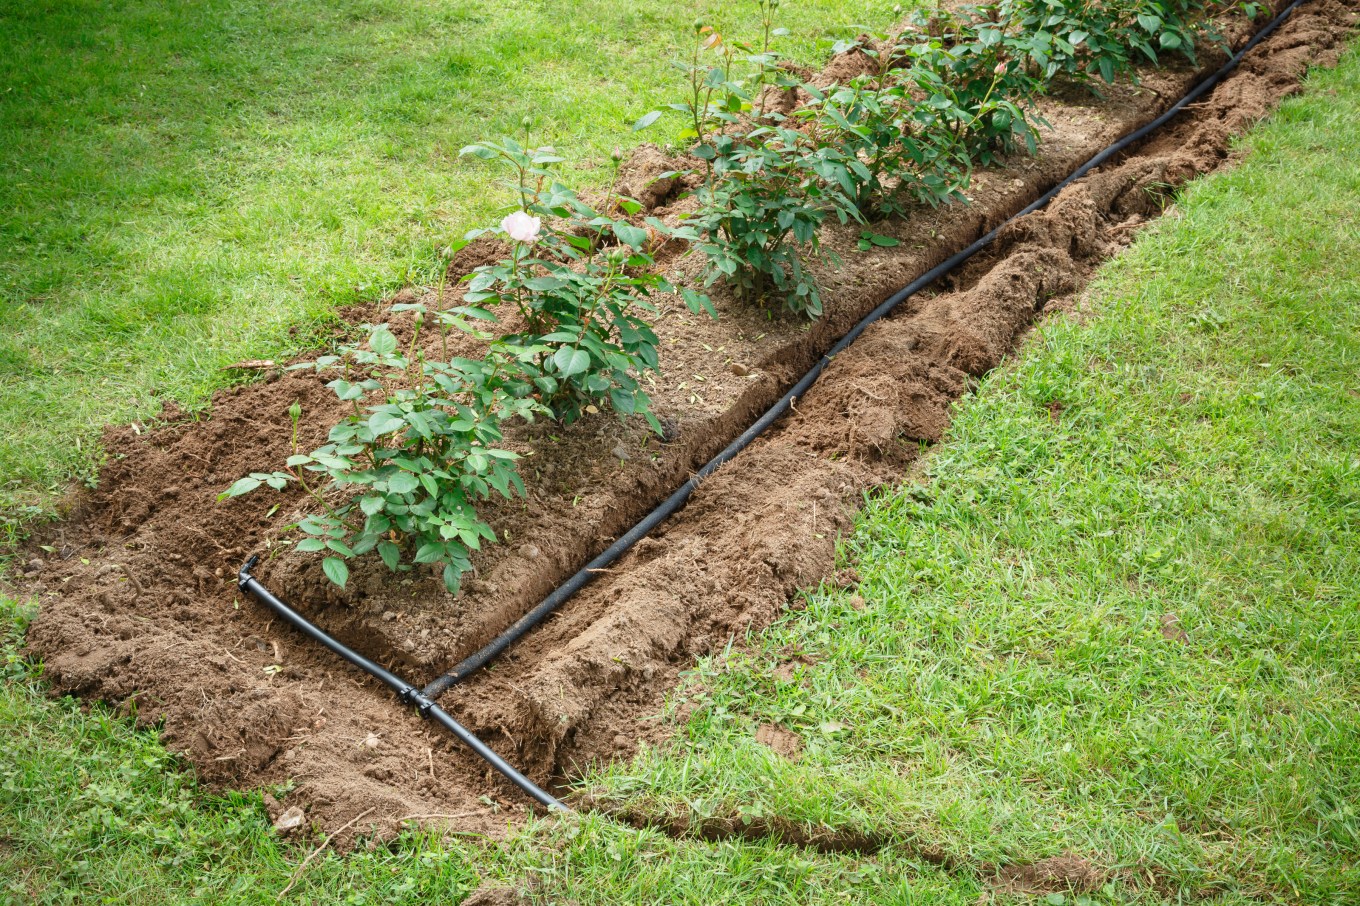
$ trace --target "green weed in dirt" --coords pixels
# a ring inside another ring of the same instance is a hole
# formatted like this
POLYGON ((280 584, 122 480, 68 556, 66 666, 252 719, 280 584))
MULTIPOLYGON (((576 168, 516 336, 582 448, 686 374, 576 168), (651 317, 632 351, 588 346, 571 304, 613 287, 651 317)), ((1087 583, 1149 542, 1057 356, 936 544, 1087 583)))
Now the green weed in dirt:
MULTIPOLYGON (((991 892, 991 902, 1170 903, 1205 894, 1215 903, 1353 904, 1360 896, 1360 649, 1360 101, 1360 56, 1353 52, 1248 139, 1243 165, 1190 188, 1175 215, 1156 225, 1097 281, 1088 320, 1049 322, 961 408, 949 438, 930 456, 927 481, 874 499, 845 551, 865 579, 858 591, 810 594, 807 608, 751 640, 749 652, 704 663, 685 694, 698 708, 675 744, 589 778, 584 786, 637 812, 683 819, 774 815, 829 832, 857 831, 886 843, 878 853, 830 855, 774 842, 678 840, 590 816, 522 831, 504 843, 410 837, 376 850, 319 857, 289 898, 312 903, 455 902, 481 878, 536 890, 540 903, 975 903, 988 887, 982 863, 1028 862, 1072 851, 1111 877, 1095 894, 1012 898, 991 892), (775 723, 801 736, 801 758, 787 762, 753 741, 757 724, 775 723), (945 868, 912 856, 927 844, 956 861, 945 868), (774 671, 802 656, 788 680, 774 671)), ((208 796, 172 765, 152 734, 132 733, 123 721, 44 699, 28 667, 11 656, 0 698, 0 890, 11 902, 272 902, 316 840, 284 845, 273 839, 253 796, 208 796)))

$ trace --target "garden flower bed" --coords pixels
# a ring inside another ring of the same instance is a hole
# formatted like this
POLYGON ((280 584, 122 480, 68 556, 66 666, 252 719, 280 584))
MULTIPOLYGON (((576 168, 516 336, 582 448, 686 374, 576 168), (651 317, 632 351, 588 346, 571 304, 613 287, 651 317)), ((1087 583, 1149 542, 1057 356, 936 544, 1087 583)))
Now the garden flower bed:
MULTIPOLYGON (((861 224, 828 224, 821 242, 844 263, 813 266, 825 313, 814 321, 749 305, 717 284, 709 290, 718 318, 695 312, 677 295, 656 296, 660 367, 644 385, 663 431, 598 410, 565 427, 544 419, 509 429, 503 446, 519 455, 526 494, 486 503, 481 512, 501 543, 482 547, 455 595, 435 571, 389 572, 377 558, 352 560, 344 588, 326 580, 321 561, 277 544, 309 509, 300 488, 219 500, 216 495, 245 474, 276 468, 292 453, 317 446, 347 409, 315 371, 281 371, 217 397, 210 418, 110 429, 98 488, 75 496, 71 517, 34 547, 26 587, 43 605, 29 637, 59 690, 117 701, 146 721, 165 721, 165 738, 214 783, 255 785, 296 779, 298 794, 321 821, 372 806, 376 823, 409 815, 458 812, 469 828, 502 825, 497 809, 523 806, 478 764, 392 705, 386 694, 282 630, 235 590, 235 570, 250 553, 274 550, 260 577, 320 626, 370 657, 431 678, 489 639, 632 524, 745 427, 861 317, 891 293, 1015 212, 1105 145, 1155 116, 1222 57, 1206 51, 1199 68, 1177 63, 1105 89, 1103 99, 1075 86, 1040 100, 1038 110, 1049 123, 1037 156, 1011 155, 974 175, 966 203, 920 209, 872 224, 872 233, 896 244, 864 243, 861 224), (295 446, 292 404, 301 406, 295 446)), ((1011 228, 998 247, 866 334, 798 405, 794 416, 703 485, 688 507, 495 667, 447 696, 444 703, 491 744, 545 783, 562 778, 580 761, 624 754, 666 729, 646 721, 683 668, 746 629, 767 624, 796 591, 832 573, 834 545, 865 489, 901 477, 923 443, 940 439, 953 401, 1001 359, 1045 306, 1075 306, 1084 275, 1161 209, 1166 189, 1222 163, 1232 136, 1293 87, 1306 64, 1327 61, 1355 18, 1340 2, 1308 4, 1205 104, 1128 159, 1090 176, 1046 210, 1011 228)), ((651 182, 675 163, 647 147, 622 167, 621 184, 663 223, 675 225, 695 204, 651 182)), ((463 301, 466 285, 452 280, 447 299, 414 290, 347 316, 351 322, 387 322, 400 344, 411 341, 413 315, 390 307, 463 301)), ((704 261, 671 242, 655 253, 680 286, 697 282, 704 261)), ((453 258, 454 279, 504 256, 505 246, 481 239, 453 258)), ((1234 18, 1223 27, 1239 43, 1251 26, 1234 18)), ((858 66, 853 55, 831 61, 838 73, 858 66)), ((479 342, 459 337, 455 347, 470 355, 479 342)))

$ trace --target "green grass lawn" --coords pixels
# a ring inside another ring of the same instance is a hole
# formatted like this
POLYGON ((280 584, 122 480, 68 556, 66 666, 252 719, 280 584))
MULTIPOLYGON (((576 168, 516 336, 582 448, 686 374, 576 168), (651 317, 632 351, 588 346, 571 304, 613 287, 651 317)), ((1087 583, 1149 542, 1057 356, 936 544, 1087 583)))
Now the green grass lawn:
MULTIPOLYGON (((608 152, 637 142, 630 123, 679 92, 679 75, 668 64, 689 41, 694 16, 714 17, 739 33, 752 25, 754 3, 637 3, 625 0, 107 0, 0 0, 0 299, 6 322, 0 346, 0 486, 0 509, 10 520, 50 501, 72 476, 92 473, 102 424, 155 414, 166 398, 194 406, 227 380, 220 367, 237 360, 284 355, 303 346, 339 304, 376 297, 434 271, 433 249, 483 222, 508 200, 489 169, 456 158, 465 143, 521 131, 527 118, 535 138, 554 143, 583 168, 574 175, 582 187, 608 180, 608 152)), ((819 60, 850 22, 889 23, 893 4, 887 0, 797 0, 780 13, 792 33, 783 49, 805 61, 819 60)))
MULTIPOLYGON (((585 780, 594 796, 656 817, 780 817, 883 841, 878 852, 831 855, 763 839, 714 843, 631 829, 594 815, 520 831, 505 843, 413 836, 374 850, 316 859, 289 897, 293 902, 401 904, 456 902, 482 879, 537 887, 542 903, 977 904, 988 888, 981 864, 1028 862, 1071 851, 1111 874, 1110 883, 1088 897, 1039 896, 1041 904, 1175 902, 1352 904, 1360 901, 1360 312, 1360 53, 1354 52, 1246 140, 1244 165, 1190 187, 1176 209, 1105 270, 1091 294, 1094 317, 1045 323, 1015 360, 986 379, 930 458, 924 482, 875 497, 843 551, 865 579, 859 590, 810 593, 806 608, 752 639, 746 651, 701 664, 682 694, 697 708, 675 744, 585 780), (801 759, 789 763, 753 741, 758 723, 776 723, 803 738, 801 759), (774 670, 796 654, 811 663, 784 680, 774 670), (948 855, 948 868, 921 858, 926 846, 948 855), (1184 637, 1162 631, 1171 614, 1184 637)), ((0 691, 0 902, 272 903, 314 842, 277 843, 254 795, 209 796, 146 734, 104 715, 46 699, 33 668, 11 654, 0 691)), ((270 327, 215 336, 235 301, 188 318, 220 349, 262 341, 270 327)), ((63 329, 80 351, 96 349, 72 315, 63 329)), ((154 380, 151 349, 126 372, 154 380)), ((17 650, 20 609, 11 605, 7 651, 17 650)), ((77 377, 8 385, 62 388, 77 377)), ((298 289, 295 309, 318 303, 298 289)))

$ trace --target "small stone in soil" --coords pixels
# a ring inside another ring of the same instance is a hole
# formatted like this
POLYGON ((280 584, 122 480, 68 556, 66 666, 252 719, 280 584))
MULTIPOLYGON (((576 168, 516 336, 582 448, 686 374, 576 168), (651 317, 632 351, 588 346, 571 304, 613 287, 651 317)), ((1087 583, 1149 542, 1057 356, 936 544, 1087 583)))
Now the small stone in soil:
POLYGON ((750 374, 750 368, 738 362, 734 362, 728 367, 732 374, 739 377, 744 377, 750 374))
POLYGON ((286 834, 298 827, 304 822, 304 812, 299 806, 292 806, 281 814, 274 823, 274 828, 282 834, 286 834))

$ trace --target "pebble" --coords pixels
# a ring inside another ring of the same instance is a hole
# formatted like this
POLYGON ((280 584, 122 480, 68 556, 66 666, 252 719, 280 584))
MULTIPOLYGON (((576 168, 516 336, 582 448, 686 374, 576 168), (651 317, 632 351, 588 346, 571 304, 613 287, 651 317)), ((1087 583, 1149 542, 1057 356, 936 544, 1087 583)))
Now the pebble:
POLYGON ((519 549, 519 553, 526 558, 531 560, 536 559, 542 554, 540 550, 535 544, 526 544, 519 549))
POLYGON ((384 612, 381 616, 381 619, 386 622, 390 622, 396 620, 397 616, 397 612, 389 610, 384 612))
POLYGON ((747 366, 737 362, 733 362, 729 367, 730 372, 739 377, 744 377, 750 375, 750 368, 747 366))
POLYGON ((27 566, 29 571, 33 573, 41 572, 45 567, 45 562, 36 558, 28 562, 27 566))
POLYGON ((274 828, 281 833, 286 833, 300 826, 304 820, 304 814, 302 809, 297 806, 292 806, 281 814, 274 823, 274 828))

